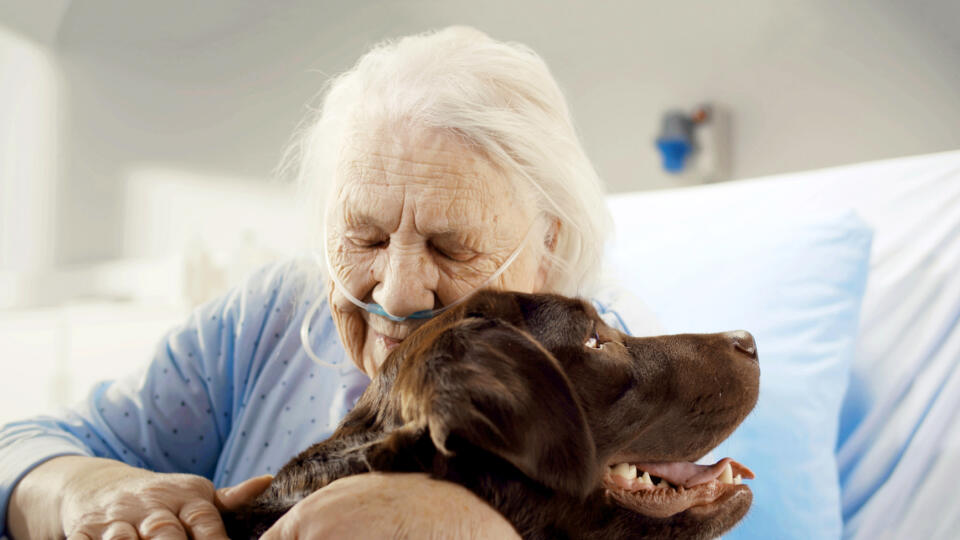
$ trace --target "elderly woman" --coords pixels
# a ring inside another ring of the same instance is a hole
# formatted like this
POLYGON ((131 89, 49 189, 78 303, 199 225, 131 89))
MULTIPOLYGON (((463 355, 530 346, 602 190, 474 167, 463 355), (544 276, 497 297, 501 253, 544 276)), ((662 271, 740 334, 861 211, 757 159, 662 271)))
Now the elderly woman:
MULTIPOLYGON (((300 183, 309 189, 317 249, 312 259, 268 268, 229 295, 198 308, 188 322, 168 335, 143 376, 97 386, 85 404, 59 418, 39 418, 6 426, 0 434, 0 511, 6 507, 6 531, 14 537, 225 538, 217 509, 241 504, 261 491, 278 468, 300 450, 328 436, 390 352, 423 321, 480 287, 575 294, 598 273, 607 215, 599 179, 578 142, 564 98, 540 57, 522 45, 499 43, 470 28, 451 28, 378 46, 331 84, 320 113, 303 135, 298 156, 300 183)), ((503 537, 516 534, 496 512, 463 488, 420 475, 371 473, 342 479, 302 501, 270 530, 266 537, 430 534, 503 537)))

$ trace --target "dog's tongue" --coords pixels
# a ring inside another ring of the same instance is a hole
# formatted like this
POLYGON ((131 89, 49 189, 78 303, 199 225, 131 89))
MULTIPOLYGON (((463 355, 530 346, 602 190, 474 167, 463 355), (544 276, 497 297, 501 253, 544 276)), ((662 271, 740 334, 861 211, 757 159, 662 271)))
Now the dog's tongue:
POLYGON ((738 474, 747 479, 752 479, 756 476, 750 469, 728 457, 723 459, 712 465, 703 465, 687 462, 636 463, 637 469, 648 472, 652 476, 657 476, 665 479, 671 484, 688 488, 711 481, 720 477, 725 467, 729 463, 732 469, 733 476, 738 474))

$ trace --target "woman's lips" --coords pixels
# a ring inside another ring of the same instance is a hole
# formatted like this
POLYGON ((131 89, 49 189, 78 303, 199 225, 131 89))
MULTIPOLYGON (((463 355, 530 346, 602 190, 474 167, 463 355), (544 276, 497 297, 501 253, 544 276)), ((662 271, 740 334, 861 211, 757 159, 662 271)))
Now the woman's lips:
POLYGON ((388 352, 393 350, 397 346, 401 343, 402 340, 381 334, 377 333, 376 338, 377 342, 381 344, 388 352))

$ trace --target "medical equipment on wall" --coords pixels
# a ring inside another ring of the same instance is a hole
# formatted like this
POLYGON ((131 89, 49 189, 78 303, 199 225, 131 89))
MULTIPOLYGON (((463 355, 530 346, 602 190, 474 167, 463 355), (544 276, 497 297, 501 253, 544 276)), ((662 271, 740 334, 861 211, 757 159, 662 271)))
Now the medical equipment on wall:
POLYGON ((663 169, 671 174, 689 176, 703 182, 710 182, 729 179, 729 116, 723 108, 713 104, 704 104, 695 108, 689 113, 679 109, 668 110, 662 117, 660 132, 655 142, 657 148, 661 155, 663 169))

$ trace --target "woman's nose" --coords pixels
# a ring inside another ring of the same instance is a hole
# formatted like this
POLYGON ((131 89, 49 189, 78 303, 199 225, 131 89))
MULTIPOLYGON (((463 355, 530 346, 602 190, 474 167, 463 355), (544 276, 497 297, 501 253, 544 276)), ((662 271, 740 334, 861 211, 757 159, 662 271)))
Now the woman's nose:
POLYGON ((435 305, 435 290, 437 270, 423 250, 406 248, 392 245, 388 249, 388 261, 378 283, 374 288, 373 300, 386 310, 389 314, 400 317, 407 316, 418 311, 433 309, 435 305))

